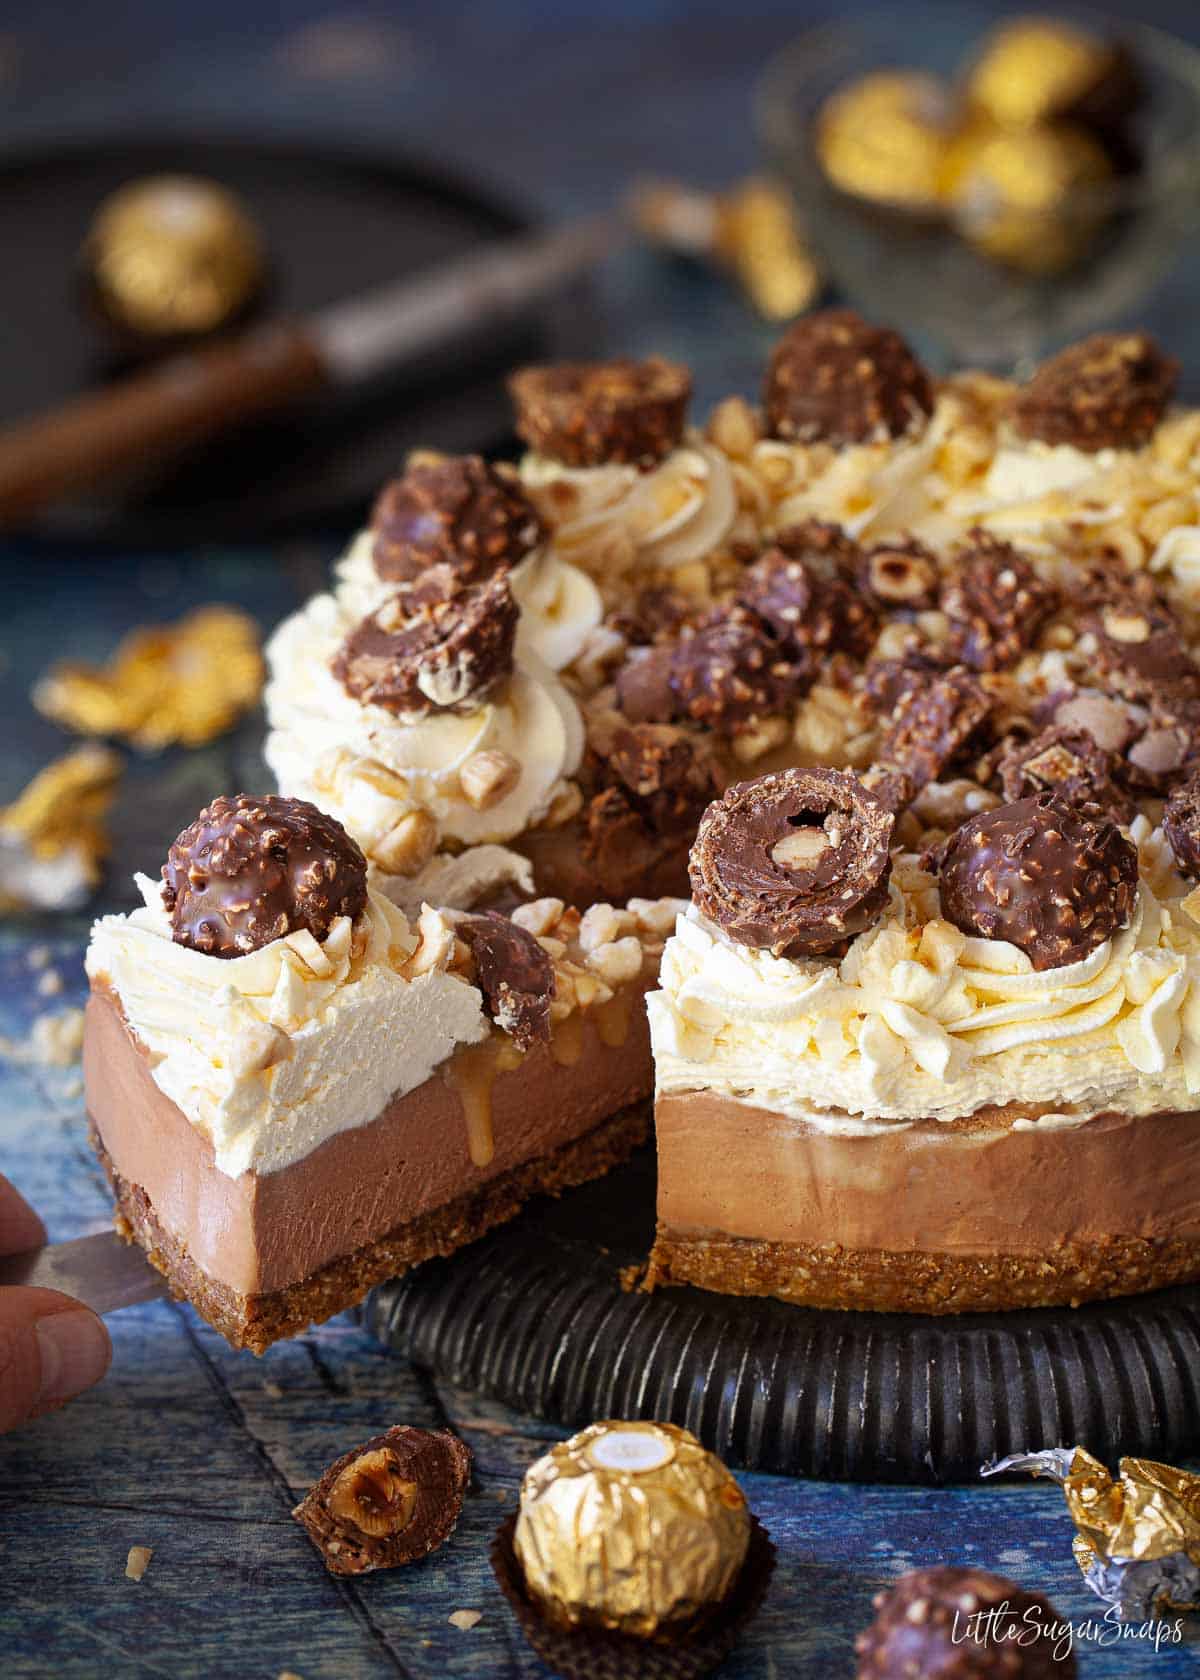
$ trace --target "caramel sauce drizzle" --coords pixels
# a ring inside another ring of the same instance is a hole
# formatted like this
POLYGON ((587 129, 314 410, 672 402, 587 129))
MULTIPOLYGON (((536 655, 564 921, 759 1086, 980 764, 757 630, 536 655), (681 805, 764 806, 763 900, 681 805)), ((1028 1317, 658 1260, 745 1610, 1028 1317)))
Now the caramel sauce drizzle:
POLYGON ((615 991, 612 997, 594 1010, 597 1032, 603 1044, 610 1048, 618 1048, 625 1044, 628 1035, 635 996, 639 995, 633 986, 624 986, 615 991))
POLYGON ((466 1123, 468 1147, 471 1163, 480 1168, 490 1165, 495 1153, 492 1102, 492 1091, 497 1076, 518 1066, 524 1055, 504 1033, 494 1030, 484 1043, 458 1051, 445 1070, 443 1077, 448 1085, 459 1094, 466 1123))

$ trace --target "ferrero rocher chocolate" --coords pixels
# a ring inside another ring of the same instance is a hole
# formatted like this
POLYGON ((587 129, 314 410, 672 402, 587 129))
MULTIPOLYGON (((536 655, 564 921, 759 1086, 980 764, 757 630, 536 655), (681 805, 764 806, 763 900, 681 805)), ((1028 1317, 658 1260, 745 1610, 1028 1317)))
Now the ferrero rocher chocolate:
POLYGON ((1179 1610, 1200 1610, 1200 1475, 1147 1459, 1122 1457, 1117 1477, 1082 1447, 1063 1448, 1013 1455, 983 1467, 983 1476, 1022 1470, 1059 1481, 1076 1531, 1072 1551, 1090 1589, 1117 1609, 1121 1620, 1143 1622, 1179 1610))
POLYGON ((817 118, 816 143, 820 163, 833 184, 856 196, 911 208, 931 208, 936 206, 952 124, 953 101, 950 91, 935 76, 919 71, 899 70, 874 72, 843 87, 826 101, 817 118))
POLYGON ((1035 126, 1065 118, 1087 121, 1102 127, 1126 117, 1138 97, 1136 79, 1127 54, 1117 45, 1101 41, 1061 19, 1033 16, 1017 19, 998 28, 985 45, 968 76, 966 90, 971 106, 994 122, 1007 127, 1035 126))
POLYGON ((726 1599, 745 1561, 751 1526, 745 1498, 729 1470, 688 1431, 668 1423, 598 1422, 553 1449, 530 1468, 524 1479, 513 1545, 528 1591, 554 1626, 604 1628, 643 1638, 666 1637, 694 1625, 726 1599))
POLYGON ((1040 276, 1059 273, 1082 257, 1103 219, 1105 208, 1099 190, 1113 178, 1112 161, 1102 145, 1084 128, 1070 124, 1014 129, 983 122, 968 125, 946 152, 941 183, 942 196, 962 235, 989 258, 1031 275, 1040 276))
POLYGON ((263 282, 265 263, 261 241, 252 220, 231 193, 211 181, 182 175, 151 178, 124 186, 100 206, 81 251, 84 270, 100 309, 117 327, 146 339, 170 339, 207 334, 229 323, 245 309, 263 282))

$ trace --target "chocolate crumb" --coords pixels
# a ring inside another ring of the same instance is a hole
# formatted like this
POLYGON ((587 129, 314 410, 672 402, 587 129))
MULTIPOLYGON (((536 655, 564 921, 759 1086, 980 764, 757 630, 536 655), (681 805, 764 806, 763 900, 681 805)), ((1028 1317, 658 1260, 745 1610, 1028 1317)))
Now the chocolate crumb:
POLYGON ((471 1454, 466 1445, 448 1430, 430 1431, 398 1425, 342 1456, 329 1467, 291 1515, 303 1526, 332 1574, 353 1575, 404 1565, 435 1550, 451 1535, 461 1511, 471 1469, 471 1454))
POLYGON ((675 644, 665 643, 629 658, 616 674, 615 685, 616 706, 631 723, 667 723, 675 716, 676 701, 671 679, 675 656, 675 644))
POLYGON ((358 917, 366 906, 367 863, 361 851, 339 822, 306 801, 278 796, 219 796, 173 841, 162 869, 164 906, 171 918, 175 942, 220 958, 240 957, 302 928, 323 942, 338 916, 358 917))
POLYGON ((994 671, 1011 665, 1034 644, 1040 627, 1057 605, 1057 593, 1012 546, 983 532, 974 532, 971 546, 956 557, 954 569, 941 589, 941 609, 951 621, 949 647, 955 658, 979 671, 994 671))
POLYGON ((423 716, 435 711, 468 712, 477 709, 512 675, 519 611, 504 570, 483 583, 463 587, 442 567, 420 582, 399 592, 366 617, 347 635, 330 664, 333 674, 352 697, 400 716, 423 716))
POLYGON ((1064 1619, 1048 1599, 998 1575, 967 1567, 939 1566, 908 1572, 873 1600, 877 1613, 871 1626, 856 1639, 857 1680, 913 1680, 919 1676, 938 1676, 945 1680, 1074 1680, 1077 1670, 1074 1652, 1051 1633, 1064 1619), (1042 1637, 1015 1637, 1029 1628, 1039 1630, 1042 1637))
POLYGON ((475 962, 476 978, 489 1018, 523 1050, 550 1039, 550 1004, 556 988, 552 961, 533 935, 504 916, 491 911, 455 917, 455 931, 469 947, 475 962))
POLYGON ((562 363, 525 367, 509 377, 509 389, 516 408, 516 431, 530 448, 569 467, 584 468, 614 463, 653 467, 680 443, 693 386, 688 369, 657 356, 641 361, 623 359, 600 363, 562 363))
POLYGON ((387 484, 376 502, 372 518, 374 564, 377 575, 385 581, 408 582, 417 579, 431 566, 446 565, 462 583, 482 583, 501 566, 515 566, 545 540, 545 527, 510 467, 489 465, 478 454, 415 462, 402 477, 387 484))
POLYGON ((886 906, 891 865, 889 848, 895 817, 885 804, 851 772, 826 769, 789 769, 736 785, 706 811, 690 856, 690 874, 696 906, 732 940, 782 956, 812 955, 835 949, 876 922, 886 906))
POLYGON ((1012 417, 1017 430, 1023 437, 1053 445, 1065 444, 1090 453, 1108 448, 1138 449, 1149 440, 1171 401, 1178 380, 1179 362, 1164 353, 1150 336, 1141 332, 1125 334, 1095 334, 1044 362, 1013 402, 1012 417))
POLYGON ((800 649, 783 648, 753 615, 735 607, 715 610, 703 627, 674 646, 669 678, 676 714, 713 729, 717 734, 732 735, 758 719, 782 712, 810 686, 815 671, 800 649))
POLYGON ((843 445, 902 435, 922 425, 934 408, 931 380, 904 340, 890 329, 873 326, 850 309, 817 312, 795 323, 777 344, 769 363, 764 396, 768 426, 772 435, 789 440, 843 445))
POLYGON ((1035 970, 1044 971, 1079 961, 1128 923, 1138 889, 1138 858, 1134 845, 1112 821, 1093 819, 1047 792, 1000 807, 967 820, 945 843, 937 870, 943 915, 965 933, 1013 943, 1029 957, 1035 970))
POLYGON ((878 633, 878 620, 873 604, 859 589, 858 578, 863 558, 860 548, 836 525, 814 519, 781 531, 774 546, 766 551, 743 575, 737 597, 739 604, 762 621, 792 654, 843 652, 854 658, 865 658, 878 633))
POLYGON ((1200 879, 1200 773, 1195 773, 1172 793, 1164 810, 1163 827, 1178 867, 1183 874, 1192 879, 1200 879))
POLYGON ((935 674, 903 664, 893 676, 896 694, 891 715, 877 742, 878 758, 907 772, 917 790, 935 780, 975 743, 995 704, 974 675, 962 665, 935 674))
POLYGON ((1052 727, 1027 740, 1011 742, 995 766, 1005 800, 1010 803, 1047 790, 1094 819, 1109 817, 1123 825, 1131 821, 1136 811, 1133 802, 1115 780, 1118 759, 1102 748, 1087 731, 1052 727))

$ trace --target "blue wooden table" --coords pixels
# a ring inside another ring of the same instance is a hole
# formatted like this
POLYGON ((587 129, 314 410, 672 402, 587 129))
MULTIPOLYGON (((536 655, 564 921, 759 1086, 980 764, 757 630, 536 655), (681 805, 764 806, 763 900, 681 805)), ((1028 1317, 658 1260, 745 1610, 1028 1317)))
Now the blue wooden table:
MULTIPOLYGON (((0 1676, 91 1680, 92 1675, 363 1680, 542 1675, 490 1581, 486 1545, 549 1430, 412 1370, 341 1319, 258 1360, 232 1352, 186 1308, 158 1303, 111 1319, 116 1358, 104 1384, 64 1411, 0 1441, 0 1676), (394 1422, 454 1426, 476 1454, 473 1488, 453 1541, 425 1564, 358 1583, 333 1580, 288 1513, 333 1455, 394 1422), (130 1545, 155 1549, 141 1584, 123 1576, 130 1545), (482 1612, 469 1631, 447 1621, 457 1609, 482 1612)), ((357 11, 329 25, 318 0, 288 7, 288 30, 245 0, 103 7, 86 20, 65 0, 43 0, 36 17, 0 11, 0 136, 61 135, 113 120, 352 135, 466 164, 555 213, 598 204, 649 158, 658 169, 718 182, 753 164, 747 95, 758 64, 815 9, 797 0, 745 9, 679 0, 591 7, 479 4, 420 17, 410 11, 357 11)), ((732 1679, 850 1675, 853 1634, 869 1620, 871 1594, 912 1564, 957 1560, 993 1567, 1045 1592, 1080 1624, 1101 1609, 1077 1576, 1061 1494, 1048 1484, 910 1490, 745 1477, 746 1493, 780 1546, 779 1572, 768 1605, 726 1671, 732 1679)), ((109 556, 9 546, 0 551, 0 802, 64 745, 27 703, 31 681, 61 652, 101 658, 126 629, 214 599, 243 603, 267 627, 321 582, 340 533, 285 548, 109 556)), ((86 917, 0 922, 0 1167, 42 1211, 55 1238, 104 1227, 109 1205, 85 1140, 77 1067, 45 1068, 21 1057, 34 1017, 80 1004, 86 917)), ((700 402, 755 382, 769 336, 720 285, 632 256, 615 263, 602 282, 608 344, 680 354, 697 367, 700 402)), ((117 821, 117 852, 103 904, 128 904, 131 868, 155 868, 171 836, 210 794, 255 778, 254 722, 209 748, 131 764, 117 821)), ((1197 1649, 1080 1643, 1084 1680, 1173 1680, 1196 1671, 1197 1649)), ((1200 330, 1189 318, 1194 268, 1163 288, 1149 317, 1200 377, 1200 330)), ((1138 13, 1186 28, 1194 0, 1147 0, 1138 13)))

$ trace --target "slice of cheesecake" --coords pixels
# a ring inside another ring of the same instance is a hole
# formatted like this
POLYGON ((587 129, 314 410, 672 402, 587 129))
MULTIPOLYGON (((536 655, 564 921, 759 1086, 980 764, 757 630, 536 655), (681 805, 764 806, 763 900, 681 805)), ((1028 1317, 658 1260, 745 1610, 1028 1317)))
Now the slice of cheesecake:
POLYGON ((593 907, 586 916, 544 898, 505 916, 424 909, 414 924, 367 884, 365 858, 337 822, 300 800, 240 797, 216 800, 172 846, 160 883, 139 877, 145 908, 100 920, 92 932, 84 1070, 93 1142, 113 1186, 119 1227, 231 1343, 258 1351, 359 1301, 372 1285, 434 1255, 448 1253, 515 1213, 532 1194, 573 1185, 608 1170, 645 1135, 652 1076, 643 999, 676 908, 672 902, 593 907))

